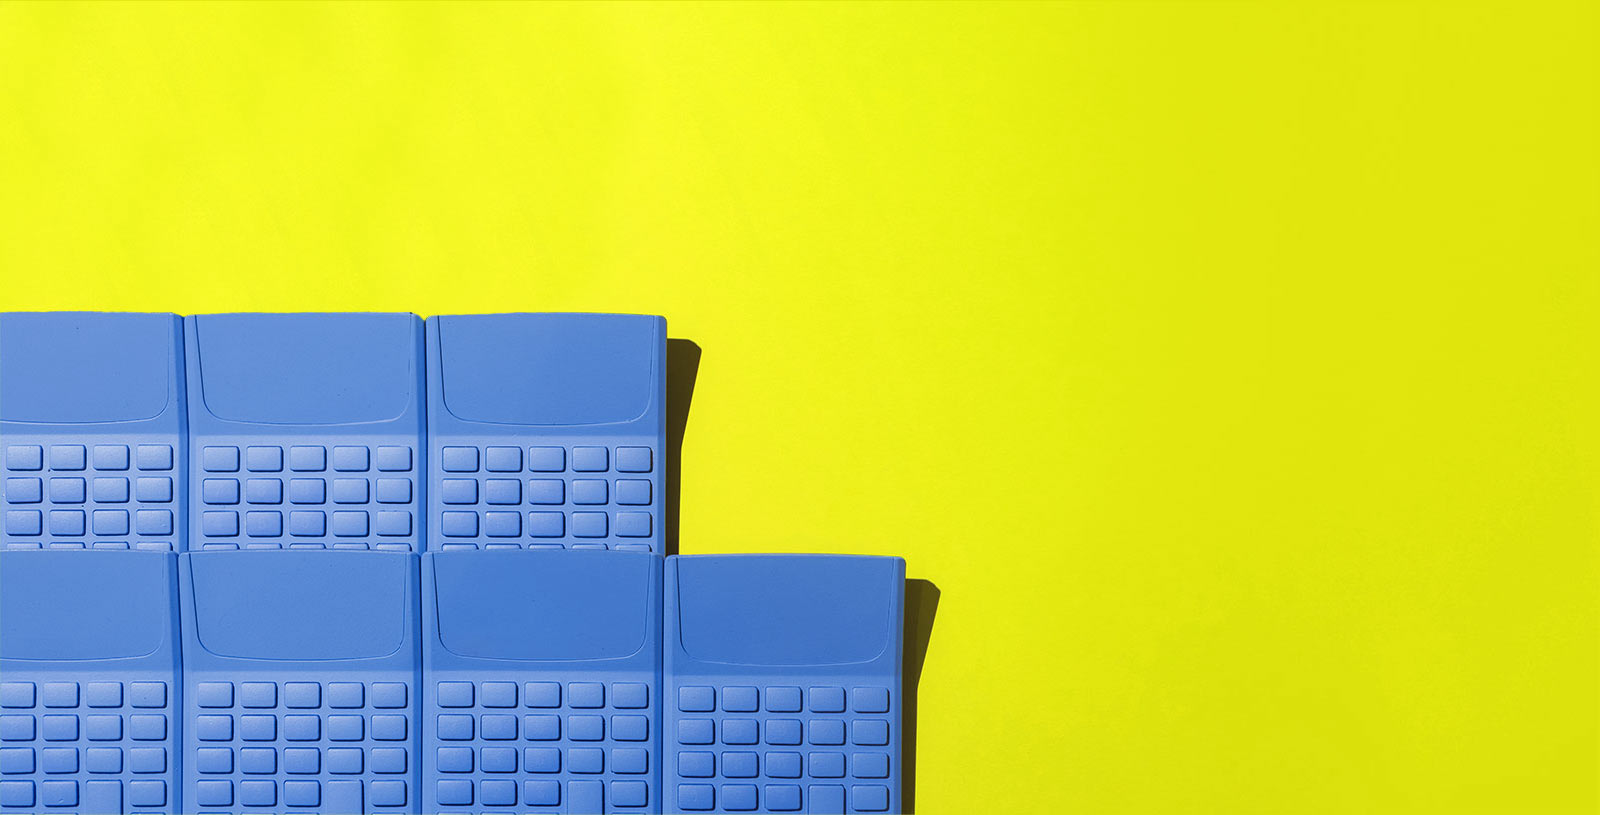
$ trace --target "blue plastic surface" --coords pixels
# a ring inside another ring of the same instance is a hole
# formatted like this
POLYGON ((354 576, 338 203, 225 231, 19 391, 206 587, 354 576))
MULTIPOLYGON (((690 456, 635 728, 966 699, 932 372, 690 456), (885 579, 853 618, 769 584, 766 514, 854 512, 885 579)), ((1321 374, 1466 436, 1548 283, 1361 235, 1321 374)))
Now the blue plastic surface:
POLYGON ((651 813, 663 811, 660 790, 661 584, 663 559, 652 554, 557 550, 524 552, 430 553, 424 556, 424 812, 490 812, 651 813))
POLYGON ((0 551, 0 812, 68 812, 92 815, 181 812, 178 797, 177 708, 179 681, 176 555, 156 552, 0 551))
POLYGON ((665 319, 656 316, 593 314, 440 315, 427 319, 428 417, 430 440, 427 549, 612 549, 662 552, 665 432, 665 319))
POLYGON ((416 707, 421 665, 418 652, 418 556, 389 552, 220 551, 181 555, 179 564, 183 639, 183 804, 187 812, 417 813, 419 764, 416 707))
POLYGON ((664 789, 669 812, 898 812, 900 808, 900 697, 904 564, 900 558, 815 555, 676 556, 668 560, 665 579, 664 789))
POLYGON ((183 549, 185 408, 181 320, 170 314, 52 312, 0 314, 0 452, 4 457, 4 519, 0 539, 6 549, 144 549, 175 552, 183 549))
POLYGON ((190 416, 191 548, 198 550, 267 548, 364 549, 419 551, 424 519, 420 509, 420 474, 423 470, 422 323, 414 314, 222 314, 185 317, 190 416))

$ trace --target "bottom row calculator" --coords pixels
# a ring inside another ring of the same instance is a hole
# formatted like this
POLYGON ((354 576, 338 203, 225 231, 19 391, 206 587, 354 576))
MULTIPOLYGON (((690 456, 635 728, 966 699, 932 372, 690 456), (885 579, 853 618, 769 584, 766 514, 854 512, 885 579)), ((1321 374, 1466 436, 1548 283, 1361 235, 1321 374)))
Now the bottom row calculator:
POLYGON ((661 556, 617 551, 547 550, 413 554, 333 551, 235 551, 174 554, 136 551, 25 550, 0 552, 0 813, 459 813, 898 812, 902 561, 896 558, 803 555, 661 556))

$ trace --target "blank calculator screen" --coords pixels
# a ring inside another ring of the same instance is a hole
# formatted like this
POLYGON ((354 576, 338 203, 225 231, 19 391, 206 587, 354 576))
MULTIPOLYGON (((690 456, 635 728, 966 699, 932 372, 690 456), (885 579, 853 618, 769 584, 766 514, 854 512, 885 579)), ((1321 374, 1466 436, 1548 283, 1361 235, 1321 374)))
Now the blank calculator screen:
POLYGON ((752 665, 823 665, 868 662, 881 654, 890 641, 897 572, 891 562, 867 563, 854 557, 851 568, 837 569, 831 557, 763 557, 683 558, 678 561, 679 634, 684 651, 703 661, 752 665))
POLYGON ((476 315, 467 318, 439 317, 443 402, 451 414, 463 420, 520 425, 580 425, 625 422, 638 418, 650 407, 657 321, 649 317, 574 314, 476 315))
POLYGON ((409 572, 406 555, 362 552, 313 552, 299 558, 273 551, 201 553, 190 556, 197 638, 207 650, 220 656, 278 660, 317 660, 371 658, 393 654, 404 642, 409 572))
POLYGON ((0 420, 65 424, 147 420, 161 414, 167 406, 175 331, 169 314, 37 314, 8 314, 0 323, 0 420))
POLYGON ((614 659, 632 655, 645 644, 650 613, 652 569, 649 554, 602 552, 571 552, 564 558, 531 558, 522 552, 443 553, 433 556, 440 639, 445 649, 462 656, 493 659, 552 660, 614 659))
POLYGON ((0 594, 0 659, 77 660, 139 657, 159 649, 170 630, 168 560, 156 554, 128 552, 98 552, 19 551, 6 553, 6 591, 0 594))

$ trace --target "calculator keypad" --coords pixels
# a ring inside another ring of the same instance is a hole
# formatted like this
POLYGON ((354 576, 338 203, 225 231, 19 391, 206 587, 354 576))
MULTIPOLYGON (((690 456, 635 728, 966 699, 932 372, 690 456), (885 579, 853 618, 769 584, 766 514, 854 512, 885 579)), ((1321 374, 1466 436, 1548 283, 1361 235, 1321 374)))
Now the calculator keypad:
POLYGON ((194 683, 187 706, 192 713, 189 761, 196 779, 188 805, 199 812, 259 811, 263 807, 286 807, 292 810, 337 813, 405 811, 413 794, 410 781, 414 766, 410 687, 405 682, 307 681, 205 681, 194 683))
POLYGON ((11 673, 0 685, 0 812, 53 811, 99 813, 173 812, 173 730, 170 718, 172 701, 168 683, 160 681, 106 679, 82 682, 51 679, 19 680, 11 673))
POLYGON ((678 808, 687 811, 741 812, 754 810, 787 812, 883 812, 889 809, 892 765, 891 748, 890 692, 887 687, 684 685, 670 702, 680 713, 667 747, 676 765, 678 808))
POLYGON ((4 451, 4 480, 0 487, 4 501, 3 539, 7 549, 139 549, 174 552, 177 538, 175 488, 174 445, 145 443, 90 443, 38 444, 6 444, 4 451))
POLYGON ((650 447, 625 445, 518 446, 514 445, 443 445, 436 453, 437 493, 430 498, 435 514, 438 548, 444 551, 509 548, 579 548, 649 551, 659 549, 661 496, 658 453, 650 447))
POLYGON ((418 537, 418 496, 414 449, 406 445, 245 444, 200 444, 197 461, 194 547, 201 550, 301 548, 414 551, 418 537))
POLYGON ((437 740, 429 775, 440 811, 494 811, 498 808, 521 807, 522 811, 627 812, 660 811, 650 779, 655 759, 650 686, 641 682, 554 681, 437 681, 436 704, 428 724, 437 740))

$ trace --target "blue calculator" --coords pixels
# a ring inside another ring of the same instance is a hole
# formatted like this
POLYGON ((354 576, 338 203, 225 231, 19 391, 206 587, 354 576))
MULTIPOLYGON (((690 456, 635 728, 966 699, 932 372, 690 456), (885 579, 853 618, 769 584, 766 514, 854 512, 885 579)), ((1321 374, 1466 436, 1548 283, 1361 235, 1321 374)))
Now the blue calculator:
POLYGON ((183 550, 184 484, 182 463, 186 423, 181 320, 173 314, 52 312, 0 314, 0 444, 4 457, 4 522, 0 537, 7 549, 65 548, 183 550))
POLYGON ((185 317, 190 415, 191 550, 283 548, 419 551, 422 534, 418 476, 422 471, 423 394, 422 326, 415 314, 218 314, 185 317))
POLYGON ((666 321, 658 316, 593 314, 440 315, 427 319, 428 417, 430 440, 428 549, 607 549, 661 553, 663 539, 666 321))
POLYGON ((900 811, 900 710, 904 562, 900 558, 815 555, 707 555, 670 558, 665 576, 665 783, 668 812, 757 812, 880 813, 900 811))
POLYGON ((179 813, 176 701, 179 678, 176 555, 156 552, 0 551, 0 812, 145 813, 179 813))
POLYGON ((418 656, 418 558, 408 553, 328 551, 218 551, 179 555, 183 644, 182 799, 185 813, 299 812, 344 815, 419 811, 416 702, 421 668, 418 656))
POLYGON ((423 558, 425 670, 423 812, 586 813, 661 813, 658 704, 661 676, 661 557, 647 553, 556 550, 521 552, 430 553, 423 558))

